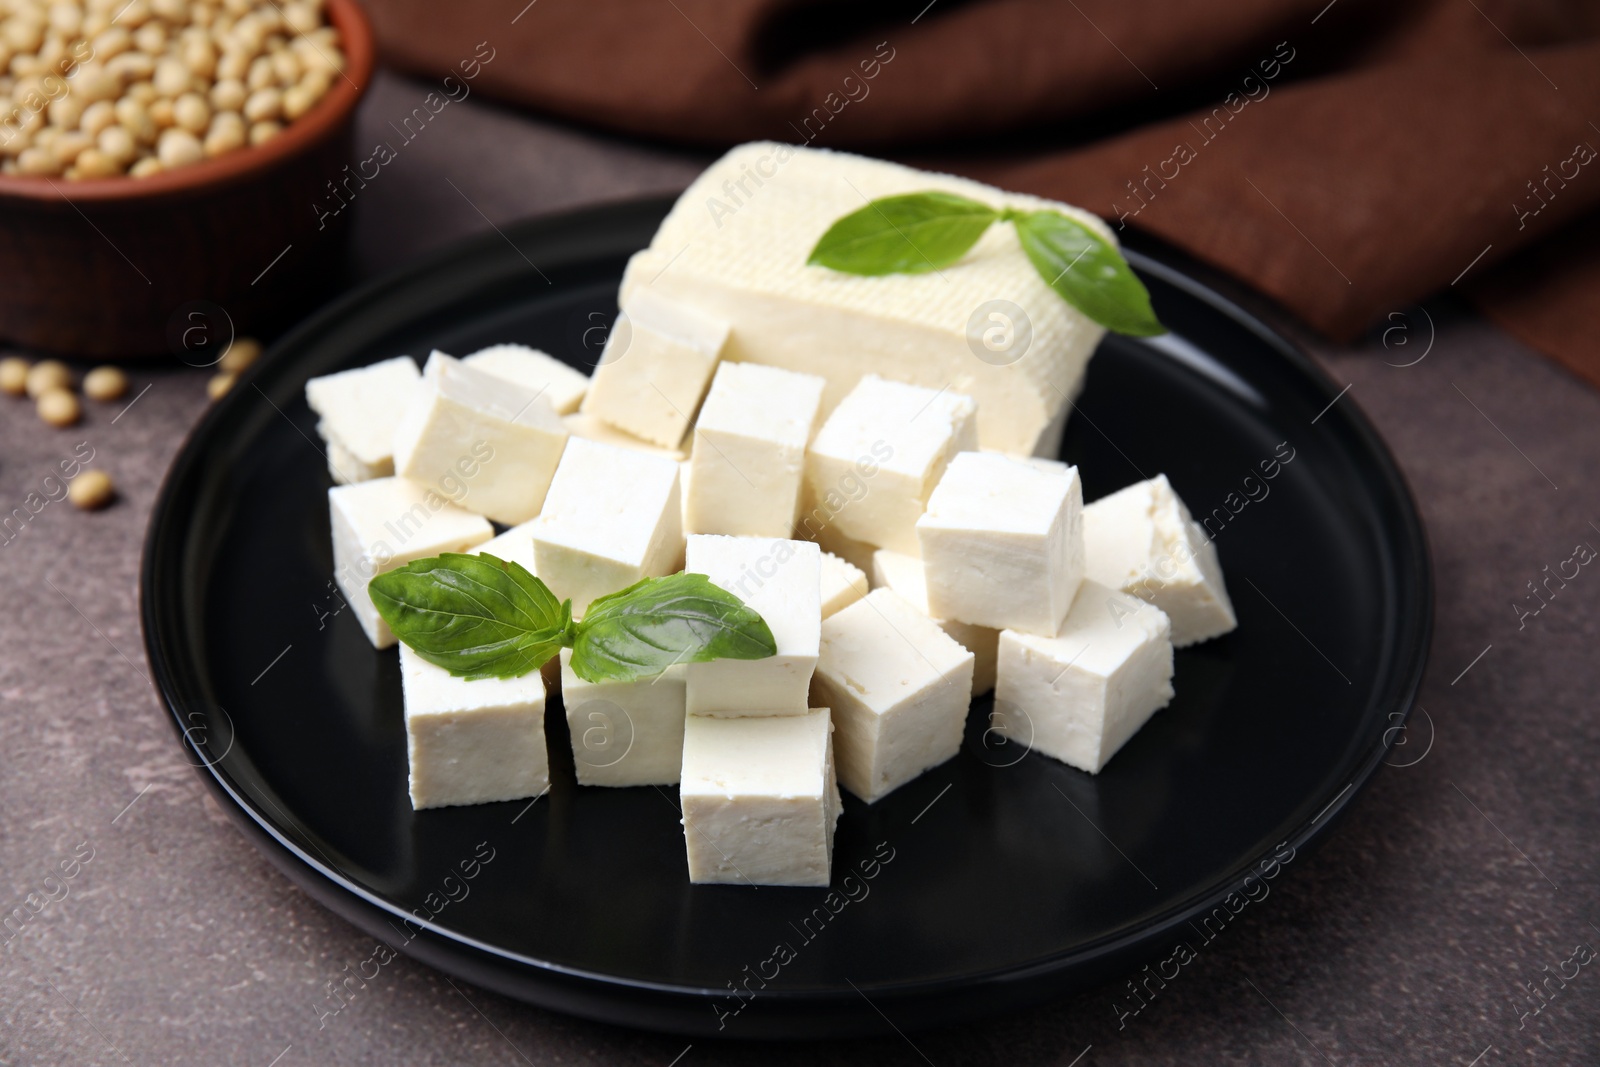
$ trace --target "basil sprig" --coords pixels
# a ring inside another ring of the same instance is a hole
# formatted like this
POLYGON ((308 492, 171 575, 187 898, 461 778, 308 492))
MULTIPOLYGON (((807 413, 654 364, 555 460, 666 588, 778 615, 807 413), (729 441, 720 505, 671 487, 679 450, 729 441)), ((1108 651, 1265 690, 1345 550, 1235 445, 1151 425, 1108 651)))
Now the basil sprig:
POLYGON ((467 679, 518 677, 538 669, 564 647, 573 648, 571 664, 578 676, 590 682, 630 681, 658 674, 674 663, 718 659, 758 659, 776 655, 776 643, 766 621, 734 595, 712 584, 705 575, 684 573, 645 580, 594 601, 583 620, 573 621, 570 600, 559 602, 546 585, 519 564, 488 555, 446 554, 413 562, 373 578, 367 587, 376 609, 398 638, 425 660, 467 679))
POLYGON ((874 276, 895 273, 923 273, 951 266, 964 256, 994 222, 1012 222, 1025 253, 1045 282, 1068 303, 1095 322, 1115 332, 1137 336, 1151 336, 1166 332, 1151 308, 1149 294, 1115 246, 1084 224, 1057 211, 996 210, 978 201, 946 192, 931 191, 881 198, 835 221, 814 246, 807 263, 850 274, 874 276))

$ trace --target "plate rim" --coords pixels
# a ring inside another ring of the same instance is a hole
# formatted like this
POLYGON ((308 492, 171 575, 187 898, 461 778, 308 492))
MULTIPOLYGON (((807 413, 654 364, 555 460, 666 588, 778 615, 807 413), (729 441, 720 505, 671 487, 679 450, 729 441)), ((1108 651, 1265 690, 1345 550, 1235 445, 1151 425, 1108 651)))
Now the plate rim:
MULTIPOLYGON (((414 917, 385 901, 318 855, 283 832, 297 822, 281 809, 282 825, 272 820, 220 770, 195 741, 182 709, 181 656, 170 647, 159 586, 168 576, 161 549, 187 525, 179 491, 204 471, 206 443, 221 431, 258 377, 274 371, 283 353, 319 335, 391 291, 439 273, 453 263, 506 255, 522 244, 634 215, 662 217, 678 197, 664 196, 616 200, 524 219, 447 245, 411 264, 382 274, 338 296, 283 335, 188 432, 163 477, 143 540, 139 573, 139 619, 155 694, 184 747, 200 759, 191 765, 253 845, 314 899, 371 935, 366 908, 409 922, 443 943, 415 953, 410 942, 399 949, 442 971, 478 981, 513 997, 612 1023, 715 1036, 716 1031, 656 1018, 644 1024, 572 1000, 606 1000, 621 991, 665 998, 697 1005, 726 993, 720 989, 632 978, 525 956, 414 917), (485 979, 487 971, 508 967, 531 969, 523 983, 485 979), (540 978, 577 986, 565 997, 540 978), (529 994, 530 983, 550 990, 550 997, 529 994)), ((1317 793, 1327 804, 1283 841, 1298 856, 1322 842, 1375 773, 1413 709, 1428 661, 1435 620, 1433 564, 1425 526, 1403 470, 1354 398, 1338 415, 1383 475, 1380 495, 1398 508, 1397 601, 1415 600, 1417 616, 1398 628, 1396 681, 1377 700, 1399 718, 1354 765, 1350 782, 1331 795, 1317 793)), ((1089 970, 1149 950, 1177 928, 1240 892, 1260 859, 1250 861, 1135 928, 1029 961, 979 972, 865 986, 875 997, 901 1003, 1002 984, 1015 994, 1017 984, 1089 970)), ((1123 248, 1136 270, 1160 279, 1256 336, 1330 402, 1340 395, 1338 383, 1295 343, 1205 278, 1210 270, 1142 233, 1123 248)), ((857 991, 767 988, 760 998, 788 1009, 812 1007, 830 1011, 859 998, 857 991)), ((1054 985, 1041 996, 1012 1003, 1032 1003, 1060 992, 1054 985)), ((762 1037, 756 1030, 731 1036, 762 1037)), ((870 1032, 846 1027, 840 1033, 870 1032)))

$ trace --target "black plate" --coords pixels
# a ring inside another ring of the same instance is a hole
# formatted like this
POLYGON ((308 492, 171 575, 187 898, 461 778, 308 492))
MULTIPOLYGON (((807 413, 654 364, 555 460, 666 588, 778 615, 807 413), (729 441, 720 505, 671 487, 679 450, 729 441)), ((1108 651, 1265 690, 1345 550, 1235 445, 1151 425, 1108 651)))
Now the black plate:
POLYGON ((989 701, 975 705, 962 753, 870 808, 848 797, 836 837, 834 890, 689 885, 674 790, 576 788, 563 715, 550 709, 553 784, 547 799, 412 813, 396 653, 374 653, 349 612, 331 615, 327 477, 302 387, 309 377, 395 355, 522 340, 587 367, 604 337, 625 257, 648 242, 668 204, 652 200, 526 223, 364 288, 304 323, 203 419, 174 463, 153 516, 143 566, 142 615, 154 675, 192 760, 238 824, 296 883, 373 936, 455 975, 526 1000, 602 1020, 694 1034, 842 1036, 945 1023, 1034 1002, 1126 972, 1184 939, 1197 946, 1261 880, 1274 879, 1341 810, 1379 763, 1413 699, 1430 639, 1432 586, 1421 523, 1395 465, 1352 401, 1281 337, 1179 270, 1144 255, 1133 258, 1173 336, 1152 343, 1111 336, 1095 358, 1062 454, 1081 468, 1088 499, 1162 471, 1214 532, 1241 625, 1232 636, 1177 653, 1176 696, 1096 778, 984 737, 989 701))

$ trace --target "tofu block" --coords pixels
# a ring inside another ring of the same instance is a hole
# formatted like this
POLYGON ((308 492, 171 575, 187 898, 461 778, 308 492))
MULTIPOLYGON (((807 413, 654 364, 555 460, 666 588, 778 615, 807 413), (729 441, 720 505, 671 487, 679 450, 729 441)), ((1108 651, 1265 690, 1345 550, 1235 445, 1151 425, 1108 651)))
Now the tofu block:
POLYGON ((340 485, 394 475, 393 440, 397 425, 418 391, 421 375, 413 358, 401 356, 364 367, 310 379, 305 387, 308 405, 319 417, 317 430, 327 444, 326 453, 332 478, 340 485))
POLYGON ((1047 469, 995 453, 962 453, 952 461, 918 523, 930 615, 978 625, 1054 636, 1070 607, 1084 572, 1081 483, 1076 468, 1047 469))
POLYGON ((537 516, 568 438, 567 430, 542 395, 471 367, 443 353, 433 352, 425 366, 421 390, 396 430, 394 441, 396 471, 403 477, 450 491, 462 485, 460 505, 503 524, 519 524, 537 516))
POLYGON ((707 575, 713 584, 735 595, 765 619, 776 641, 777 655, 757 660, 720 660, 687 664, 687 709, 690 715, 748 716, 801 714, 807 711, 809 687, 819 652, 821 617, 821 552, 814 543, 793 540, 694 534, 687 539, 685 571, 707 575))
POLYGON ((576 438, 569 442, 532 532, 537 575, 562 599, 572 598, 574 616, 579 618, 595 598, 621 590, 643 578, 668 575, 678 570, 684 548, 678 462, 661 457, 576 438))
POLYGON ((691 453, 692 485, 686 496, 686 532, 787 538, 792 534, 799 508, 808 446, 825 382, 818 377, 752 364, 723 363, 718 367, 694 428, 691 453))
POLYGON ((847 537, 829 523, 815 528, 809 520, 815 506, 811 500, 803 499, 803 513, 795 534, 796 538, 815 541, 822 550, 843 560, 867 575, 871 574, 873 554, 877 551, 876 546, 847 537))
POLYGON ((546 697, 545 685, 538 671, 512 679, 465 680, 423 659, 404 645, 400 650, 410 773, 410 795, 414 809, 473 804, 536 797, 549 787, 548 759, 543 726, 546 697))
POLYGON ((642 439, 667 448, 677 448, 693 420, 728 341, 729 323, 648 288, 638 288, 622 301, 622 312, 612 329, 590 383, 582 410, 642 439))
MULTIPOLYGON (((878 550, 874 553, 872 587, 890 589, 921 613, 929 616, 923 560, 888 550, 878 550)), ((971 697, 976 698, 994 689, 999 630, 948 619, 932 619, 950 637, 975 656, 971 697)))
POLYGON ((732 883, 756 885, 826 886, 830 881, 834 830, 842 805, 835 778, 829 709, 819 708, 788 716, 744 718, 687 717, 685 726, 680 794, 690 879, 696 883, 732 883))
POLYGON ((622 787, 644 785, 677 785, 682 768, 685 725, 685 665, 675 665, 653 678, 623 683, 590 683, 579 677, 571 667, 572 649, 563 649, 560 654, 561 686, 579 785, 622 787))
POLYGON ((806 264, 810 251, 834 221, 860 209, 867 199, 931 190, 960 194, 999 209, 1059 210, 1115 246, 1116 234, 1100 219, 1076 207, 997 189, 977 182, 839 152, 759 141, 735 147, 713 164, 684 192, 651 241, 629 264, 620 291, 623 307, 645 289, 686 302, 733 325, 726 358, 819 375, 830 383, 822 401, 824 418, 868 371, 935 390, 946 388, 977 400, 978 438, 984 447, 1017 454, 1056 454, 1064 415, 1104 330, 1055 294, 1023 253, 1012 225, 992 225, 960 261, 935 273, 853 276, 806 264))
POLYGON ((541 350, 524 345, 507 343, 489 346, 463 358, 464 364, 535 392, 544 397, 556 414, 564 416, 577 411, 589 384, 589 376, 541 350))
POLYGON ((329 489, 334 576, 344 600, 349 604, 374 648, 384 649, 395 644, 397 640, 370 600, 366 587, 373 577, 415 560, 450 552, 464 552, 494 537, 493 526, 485 519, 453 505, 438 493, 403 478, 389 477, 329 489))
POLYGON ((821 581, 821 615, 825 619, 862 598, 871 588, 864 572, 859 568, 839 557, 824 551, 820 559, 821 581))
POLYGON ((687 461, 688 453, 678 448, 665 448, 645 441, 613 426, 593 415, 579 411, 563 417, 563 421, 570 435, 602 443, 635 450, 679 461, 687 461))
POLYGON ((976 406, 970 398, 948 390, 936 391, 868 375, 840 402, 818 432, 807 455, 807 477, 814 516, 819 507, 832 513, 826 523, 850 538, 914 555, 921 554, 915 525, 950 460, 958 453, 977 449, 976 406))
POLYGON ((513 527, 470 550, 470 554, 486 553, 500 559, 520 564, 532 574, 538 575, 532 537, 536 519, 513 527))
POLYGON ((889 589, 879 589, 823 622, 820 655, 813 683, 813 701, 829 705, 834 722, 837 769, 840 785, 870 804, 958 753, 972 689, 974 657, 924 614, 889 589))
POLYGON ((1000 636, 995 706, 1006 714, 994 716, 994 728, 1007 737, 1082 770, 1096 774, 1138 729, 1173 698, 1173 653, 1169 620, 1158 608, 1090 580, 1084 582, 1058 636, 1048 638, 1005 629, 1000 636))
POLYGON ((1171 620, 1173 646, 1183 647, 1231 632, 1238 623, 1225 587, 1216 548, 1162 474, 1152 479, 1136 483, 1083 508, 1086 577, 1145 600, 1161 609, 1171 620))

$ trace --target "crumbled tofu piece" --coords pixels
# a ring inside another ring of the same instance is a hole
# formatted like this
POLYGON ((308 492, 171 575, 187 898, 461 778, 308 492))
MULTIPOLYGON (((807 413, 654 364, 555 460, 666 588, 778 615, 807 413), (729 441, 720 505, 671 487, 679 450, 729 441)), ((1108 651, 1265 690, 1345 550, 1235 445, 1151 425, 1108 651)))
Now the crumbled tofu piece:
POLYGON ((395 636, 378 614, 366 589, 372 578, 410 562, 448 552, 464 552, 494 537, 493 526, 482 517, 454 506, 440 494, 402 478, 390 477, 329 489, 335 580, 373 646, 380 649, 395 645, 395 636))
POLYGON ((958 753, 971 697, 974 657, 924 614, 888 589, 880 589, 823 622, 820 656, 813 683, 813 702, 830 706, 836 730, 835 743, 839 782, 869 804, 958 753))
POLYGON ((887 380, 869 374, 840 402, 818 432, 807 455, 808 500, 832 514, 824 525, 832 525, 847 537, 914 555, 921 553, 915 526, 949 461, 960 452, 977 449, 976 405, 970 398, 947 390, 938 391, 887 380))
POLYGON ((1172 700, 1173 654, 1169 620, 1158 608, 1090 580, 1084 581, 1058 636, 1046 637, 1006 630, 1000 636, 994 729, 1006 737, 1089 773, 1097 773, 1153 714, 1172 700))
POLYGON ((540 394, 473 368, 443 353, 433 352, 425 366, 421 390, 395 432, 395 470, 404 477, 449 491, 460 486, 460 505, 501 523, 517 524, 537 516, 569 436, 564 425, 540 394))
POLYGON ((549 789, 548 757, 543 726, 546 697, 545 687, 539 671, 508 679, 464 680, 423 659, 405 645, 400 650, 410 773, 410 795, 414 809, 482 803, 536 797, 549 789))
POLYGON ((1163 474, 1127 487, 1084 508, 1084 528, 1086 577, 1146 600, 1162 610, 1171 619, 1173 646, 1182 647, 1230 632, 1238 623, 1225 587, 1215 544, 1192 517, 1163 474))
POLYGON ((326 453, 331 474, 337 484, 348 484, 394 475, 393 439, 397 425, 414 398, 420 384, 420 373, 412 357, 402 356, 363 367, 311 379, 306 384, 307 403, 319 417, 317 430, 327 444, 326 453))
POLYGON ((542 395, 556 414, 565 415, 576 412, 590 383, 587 375, 541 350, 524 345, 507 343, 490 346, 465 357, 463 363, 542 395))
POLYGON ((543 510, 532 529, 537 574, 560 599, 571 598, 574 617, 580 617, 594 599, 623 589, 646 577, 664 576, 678 571, 683 552, 678 462, 669 459, 573 437, 569 443, 546 496, 543 510))
POLYGON ((593 375, 582 410, 640 438, 668 448, 677 448, 692 422, 729 338, 728 323, 643 287, 626 299, 593 375))
MULTIPOLYGON (((873 588, 889 588, 924 615, 929 615, 923 560, 888 550, 876 550, 873 560, 873 588)), ((949 619, 933 618, 934 622, 955 641, 974 654, 975 659, 971 697, 976 698, 994 689, 999 630, 949 619)))
POLYGON ((659 675, 631 682, 590 683, 579 677, 571 667, 572 649, 563 649, 560 654, 561 685, 578 784, 600 786, 677 785, 682 767, 685 720, 685 666, 679 663, 659 675))
POLYGON ((775 639, 777 654, 757 661, 725 659, 687 664, 687 709, 691 715, 777 715, 801 713, 807 711, 809 687, 819 650, 820 628, 821 552, 814 543, 781 539, 694 534, 687 539, 685 571, 706 575, 714 585, 734 594, 766 621, 775 639))
POLYGON ((864 572, 859 568, 839 557, 824 551, 820 557, 821 577, 821 614, 824 619, 834 614, 865 596, 871 588, 864 572))
POLYGON ((680 798, 691 882, 763 885, 826 886, 830 881, 834 830, 842 805, 835 778, 829 709, 819 708, 792 715, 745 718, 687 717, 685 726, 680 798))
POLYGON ((686 495, 686 530, 691 532, 788 538, 792 534, 799 508, 806 453, 825 382, 821 378, 758 365, 723 362, 717 369, 692 434, 692 488, 686 495))
POLYGON ((1081 484, 1075 467, 1051 471, 995 453, 962 453, 952 461, 918 523, 930 615, 979 625, 1054 636, 1070 607, 1084 572, 1081 484))

